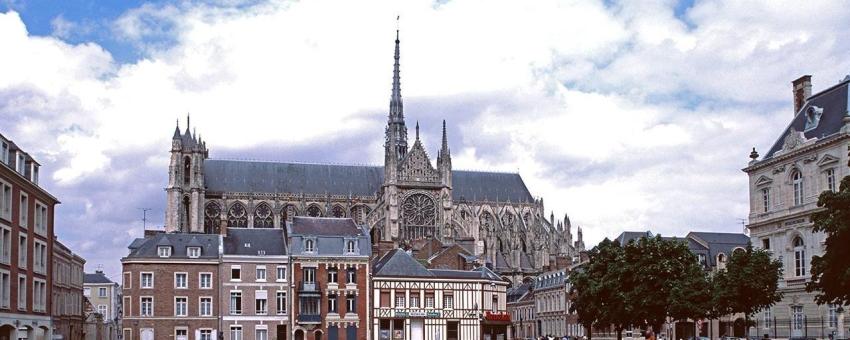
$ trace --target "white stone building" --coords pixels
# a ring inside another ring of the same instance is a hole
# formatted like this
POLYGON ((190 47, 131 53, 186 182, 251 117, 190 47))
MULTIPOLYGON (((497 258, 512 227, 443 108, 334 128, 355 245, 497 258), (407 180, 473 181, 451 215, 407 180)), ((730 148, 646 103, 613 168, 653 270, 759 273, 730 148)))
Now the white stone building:
POLYGON ((793 82, 794 112, 789 124, 762 158, 753 148, 749 165, 743 169, 749 176, 750 210, 748 226, 752 244, 771 251, 774 258, 783 263, 783 276, 778 285, 784 296, 781 302, 758 315, 757 330, 751 330, 753 335, 767 335, 773 338, 806 337, 826 338, 833 331, 837 338, 844 338, 847 334, 842 306, 817 305, 814 301, 814 294, 805 292, 805 284, 810 281, 811 260, 813 256, 823 255, 825 234, 812 232, 811 214, 818 211, 817 202, 819 195, 826 190, 837 190, 842 177, 850 175, 848 164, 848 148, 850 144, 850 120, 848 88, 850 77, 816 94, 811 94, 811 76, 806 75, 793 82))

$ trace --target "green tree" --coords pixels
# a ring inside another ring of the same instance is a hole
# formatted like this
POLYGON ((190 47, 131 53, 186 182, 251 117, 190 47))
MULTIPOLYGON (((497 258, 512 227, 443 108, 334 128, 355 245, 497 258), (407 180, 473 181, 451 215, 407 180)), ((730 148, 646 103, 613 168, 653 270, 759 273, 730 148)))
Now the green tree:
POLYGON ((816 300, 818 304, 830 303, 844 305, 850 304, 850 245, 850 203, 850 175, 841 181, 838 192, 825 191, 821 194, 818 201, 818 206, 824 209, 812 215, 814 232, 826 232, 825 251, 822 256, 813 256, 811 268, 811 280, 805 288, 810 292, 817 291, 816 300))
POLYGON ((750 318, 754 313, 771 306, 781 300, 782 294, 777 291, 779 280, 782 274, 782 263, 778 260, 772 260, 770 255, 766 250, 754 248, 749 244, 746 249, 733 251, 725 268, 717 272, 712 279, 712 293, 714 312, 717 316, 735 313, 743 313, 745 317, 745 325, 750 326, 750 318))
POLYGON ((657 332, 669 317, 675 320, 704 317, 708 312, 710 299, 709 286, 706 274, 699 265, 696 257, 689 249, 686 241, 677 239, 664 239, 657 236, 652 238, 642 238, 626 245, 624 251, 625 262, 629 264, 626 276, 634 279, 630 288, 626 294, 626 298, 633 306, 630 312, 632 324, 649 325, 657 332))
POLYGON ((623 259, 623 249, 618 243, 606 239, 587 253, 590 260, 569 275, 572 286, 571 293, 575 299, 569 310, 577 313, 579 321, 586 329, 590 339, 594 325, 606 327, 614 326, 618 334, 618 339, 621 339, 623 329, 628 325, 629 309, 625 298, 622 274, 625 266, 623 259))

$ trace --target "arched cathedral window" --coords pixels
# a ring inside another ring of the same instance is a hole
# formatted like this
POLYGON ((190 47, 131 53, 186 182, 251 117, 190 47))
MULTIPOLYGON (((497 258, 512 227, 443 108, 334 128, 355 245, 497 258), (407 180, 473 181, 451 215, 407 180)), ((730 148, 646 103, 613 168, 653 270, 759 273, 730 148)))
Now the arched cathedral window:
POLYGON ((493 227, 493 216, 488 212, 483 212, 480 218, 480 225, 482 229, 487 231, 491 231, 493 227))
POLYGON ((795 169, 792 175, 792 179, 794 198, 794 205, 803 205, 803 177, 800 171, 795 169))
POLYGON ((183 211, 182 224, 180 229, 185 232, 191 231, 191 204, 189 196, 184 196, 183 201, 183 211))
POLYGON ((342 206, 338 205, 335 205, 332 209, 332 216, 336 218, 341 218, 345 217, 345 210, 342 206))
POLYGON ((184 168, 183 170, 184 184, 188 185, 190 183, 191 173, 191 160, 188 156, 184 158, 184 168))
POLYGON ((436 206, 433 200, 425 194, 414 194, 405 199, 402 208, 404 221, 407 225, 414 226, 428 226, 436 224, 436 206))
POLYGON ((274 226, 272 212, 272 210, 267 203, 263 202, 258 205, 255 209, 254 214, 253 224, 254 228, 273 228, 274 226))
POLYGON ((307 215, 311 217, 321 217, 322 215, 321 208, 317 205, 312 205, 307 208, 307 215))
POLYGON ((525 221, 526 226, 530 226, 532 222, 532 217, 531 213, 527 212, 523 215, 524 223, 525 221))
POLYGON ((220 232, 221 214, 221 208, 219 204, 215 202, 208 202, 204 210, 204 232, 209 234, 212 233, 216 233, 216 234, 220 232))
POLYGON ((232 205, 228 211, 227 216, 227 224, 228 228, 247 228, 247 222, 248 218, 246 210, 244 204, 237 202, 232 205))
POLYGON ((283 222, 291 222, 293 217, 297 215, 296 210, 294 205, 288 204, 282 209, 281 210, 281 223, 283 226, 283 222))

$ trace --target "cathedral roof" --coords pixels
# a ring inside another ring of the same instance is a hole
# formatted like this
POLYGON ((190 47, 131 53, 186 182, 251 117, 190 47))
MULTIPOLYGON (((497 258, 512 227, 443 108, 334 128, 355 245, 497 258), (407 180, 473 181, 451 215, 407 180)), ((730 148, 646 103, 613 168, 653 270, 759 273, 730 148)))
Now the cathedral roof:
MULTIPOLYGON (((375 195, 383 183, 383 167, 376 166, 290 163, 207 159, 204 165, 204 180, 208 191, 220 192, 293 193, 370 196, 375 195)), ((533 198, 520 175, 515 173, 508 173, 454 170, 452 174, 453 188, 453 200, 490 201, 533 202, 533 198)))
POLYGON ((822 139, 840 132, 844 124, 843 119, 848 113, 848 107, 850 99, 850 93, 848 93, 848 84, 850 84, 850 78, 846 78, 842 82, 832 87, 813 95, 807 99, 805 105, 798 111, 793 119, 763 158, 765 160, 772 158, 782 149, 786 138, 792 130, 799 132, 802 131, 806 139, 810 139, 815 138, 822 139), (818 123, 807 130, 807 112, 812 106, 822 110, 818 123))

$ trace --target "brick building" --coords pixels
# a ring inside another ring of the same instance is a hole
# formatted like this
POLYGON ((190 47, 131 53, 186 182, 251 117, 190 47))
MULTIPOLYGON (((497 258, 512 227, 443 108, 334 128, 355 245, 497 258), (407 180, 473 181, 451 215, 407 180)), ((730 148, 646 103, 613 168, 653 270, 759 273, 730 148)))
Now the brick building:
POLYGON ((290 303, 289 258, 287 252, 285 233, 280 229, 242 229, 232 228, 226 230, 227 235, 224 239, 222 260, 219 270, 221 293, 218 300, 218 306, 222 321, 222 328, 225 333, 224 340, 286 340, 291 329, 289 320, 290 303))
POLYGON ((144 238, 134 240, 129 247, 130 253, 122 259, 123 271, 123 340, 139 339, 143 340, 164 339, 186 340, 190 339, 211 340, 218 339, 218 314, 213 304, 221 289, 218 271, 221 235, 177 233, 172 234, 160 233, 151 233, 144 238))
POLYGON ((485 267, 467 270, 428 269, 402 249, 393 249, 374 264, 372 283, 372 339, 380 340, 467 339, 506 339, 510 317, 506 309, 506 292, 509 282, 485 267))
POLYGON ((6 338, 25 337, 41 339, 51 339, 53 335, 53 327, 51 319, 53 282, 51 277, 54 236, 54 206, 60 202, 39 185, 39 164, 32 157, 10 140, 0 134, 0 339, 6 338))
POLYGON ((53 267, 52 312, 54 335, 61 335, 64 340, 82 340, 84 335, 83 282, 85 260, 60 242, 55 241, 53 251, 53 267))
POLYGON ((366 340, 369 328, 367 321, 368 311, 367 307, 370 295, 369 286, 371 245, 368 233, 348 218, 319 218, 295 217, 287 229, 290 240, 292 280, 295 286, 292 298, 293 335, 295 340, 317 340, 322 339, 337 340, 366 340))

